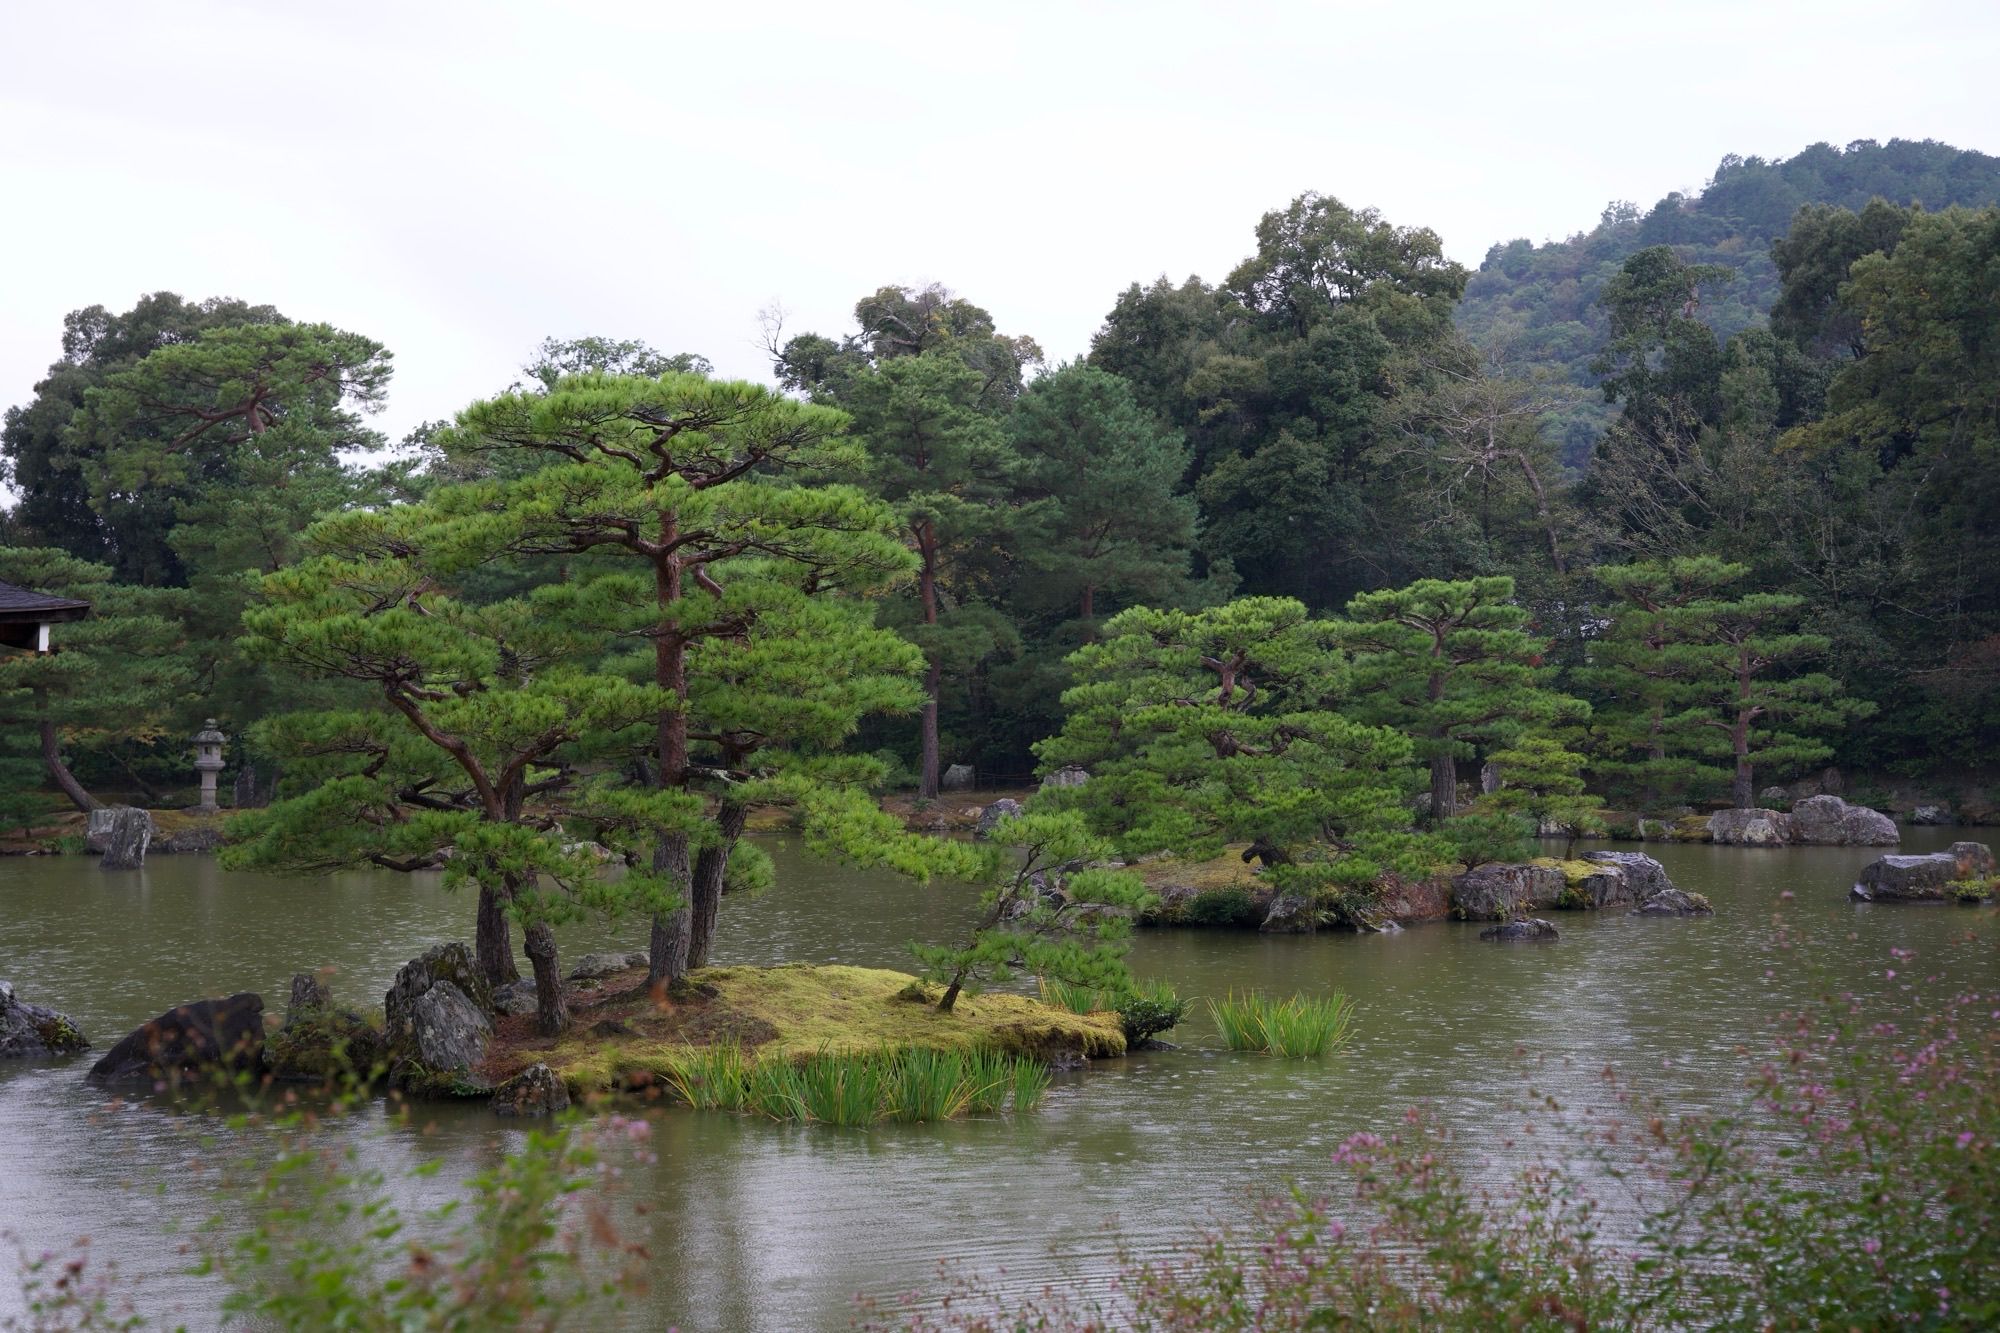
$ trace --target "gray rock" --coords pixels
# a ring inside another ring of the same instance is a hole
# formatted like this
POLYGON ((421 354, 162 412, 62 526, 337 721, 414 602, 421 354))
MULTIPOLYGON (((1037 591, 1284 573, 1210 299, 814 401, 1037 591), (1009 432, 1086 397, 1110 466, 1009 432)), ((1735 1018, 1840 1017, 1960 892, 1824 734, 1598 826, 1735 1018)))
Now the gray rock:
POLYGON ((1562 870, 1556 867, 1519 864, 1487 863, 1452 878, 1452 904, 1458 915, 1467 920, 1508 920, 1529 907, 1553 904, 1562 898, 1568 886, 1562 870))
POLYGON ((971 790, 975 784, 975 771, 971 765, 961 764, 953 764, 946 769, 940 778, 940 788, 944 791, 958 791, 971 790))
POLYGON ((1851 805, 1836 795, 1817 795, 1800 800, 1791 808, 1791 842, 1808 845, 1860 846, 1894 846, 1900 842, 1900 834, 1893 820, 1886 815, 1864 806, 1851 805))
POLYGON ((461 994, 482 1009, 491 1008, 491 993, 487 982, 476 966, 471 951, 464 944, 454 942, 433 947, 401 968, 384 998, 385 1032, 391 1047, 402 1051, 411 1046, 414 1037, 412 1018, 415 1004, 431 987, 441 981, 450 981, 461 994))
POLYGON ((203 1077, 227 1077, 258 1070, 264 1051, 263 999, 257 994, 244 992, 220 999, 207 999, 180 1005, 147 1022, 114 1045, 89 1072, 90 1081, 110 1085, 180 1083, 203 1077))
POLYGON ((1789 803, 1791 796, 1785 787, 1772 784, 1758 793, 1759 799, 1764 802, 1766 806, 1774 807, 1782 803, 1789 803))
POLYGON ((89 1042, 73 1020, 58 1011, 19 1000, 10 981, 0 980, 0 1059, 32 1059, 71 1055, 88 1049, 89 1042))
POLYGON ((1022 803, 1011 798, 1002 798, 986 806, 981 812, 974 831, 975 837, 983 840, 991 838, 997 825, 1004 820, 1019 815, 1022 811, 1022 803))
POLYGON ((1944 901, 1952 895, 1948 885, 1955 881, 1992 876, 1996 862, 1989 847, 1982 843, 1963 841, 1954 843, 1948 851, 1923 855, 1886 855, 1864 868, 1849 892, 1852 898, 1862 901, 1944 901))
POLYGON ((538 1005, 535 984, 532 979, 525 978, 493 990, 491 996, 494 1008, 497 1013, 509 1015, 531 1015, 537 1012, 538 1005))
POLYGON ((582 956, 568 974, 570 981, 598 980, 624 972, 635 966, 644 966, 648 960, 644 954, 638 955, 638 962, 634 964, 632 954, 613 952, 592 952, 582 956))
POLYGON ((1090 773, 1080 765, 1065 765, 1046 776, 1040 785, 1040 790, 1045 791, 1080 787, 1090 780, 1090 773))
POLYGON ((1715 844, 1752 846, 1783 846, 1792 841, 1790 815, 1775 810, 1750 808, 1721 810, 1712 815, 1708 822, 1710 838, 1715 844))
POLYGON ((495 1089, 490 1106, 497 1115, 512 1117, 544 1116, 557 1113, 570 1107, 570 1099, 565 1085, 545 1063, 534 1063, 495 1089))
POLYGON ((1627 900, 1642 902, 1660 892, 1676 889, 1659 860, 1645 854, 1628 852, 1598 851, 1586 853, 1583 859, 1593 863, 1622 868, 1627 900))
POLYGON ((331 988, 320 973, 301 973, 294 975, 290 982, 289 995, 283 1023, 284 1028, 289 1029, 323 1014, 332 1007, 331 988))
POLYGON ((437 1074, 467 1072, 484 1059, 494 1030, 484 1011, 451 980, 436 980, 414 1003, 408 1017, 415 1055, 427 1071, 437 1074))
POLYGON ((190 854, 213 853, 223 845, 222 831, 218 824, 204 822, 155 838, 152 850, 158 853, 190 854))
POLYGON ((1479 935, 1480 940, 1509 941, 1552 941, 1559 938, 1559 931, 1550 921, 1536 918, 1511 921, 1482 930, 1479 935))
POLYGON ((1670 886, 1652 894, 1633 911, 1634 915, 1686 917, 1713 915, 1713 908, 1703 896, 1690 894, 1670 886))
POLYGON ((1909 816, 1909 822, 1915 825, 1928 826, 1948 826, 1956 822, 1954 815, 1949 805, 1933 803, 1915 805, 1909 816))
POLYGON ((100 867, 109 870, 139 869, 156 833, 149 812, 132 806, 101 807, 89 813, 86 829, 86 841, 91 850, 101 853, 100 867))
POLYGON ((1651 818, 1640 818, 1636 825, 1637 838, 1641 841, 1662 841, 1671 840, 1673 826, 1669 821, 1651 818))
POLYGON ((1261 933, 1310 933, 1316 928, 1316 915, 1310 897, 1293 893, 1280 893, 1274 897, 1268 912, 1259 927, 1261 933))

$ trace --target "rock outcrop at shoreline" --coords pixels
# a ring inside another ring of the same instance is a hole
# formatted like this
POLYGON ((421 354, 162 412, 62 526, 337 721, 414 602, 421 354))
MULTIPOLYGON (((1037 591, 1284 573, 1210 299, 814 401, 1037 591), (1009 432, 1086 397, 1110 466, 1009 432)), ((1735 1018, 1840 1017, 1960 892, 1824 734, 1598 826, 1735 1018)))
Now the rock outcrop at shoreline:
POLYGON ((1951 897, 1953 883, 1988 878, 1995 873, 1995 858, 1987 844, 1961 840, 1945 851, 1924 855, 1886 855, 1865 868, 1850 889, 1850 896, 1857 901, 1875 902, 1890 901, 1943 901, 1951 897))
POLYGON ((1708 840, 1721 845, 1764 846, 1810 845, 1821 846, 1894 846, 1900 843, 1900 832, 1892 819, 1878 811, 1844 801, 1838 796, 1818 795, 1801 800, 1788 812, 1762 808, 1719 810, 1707 820, 1708 840))
POLYGON ((226 1081, 240 1075, 260 1073, 264 1052, 264 1001, 256 993, 242 992, 223 998, 203 999, 176 1006, 144 1024, 114 1045, 89 1071, 90 1081, 107 1086, 184 1086, 197 1080, 226 1081))
POLYGON ((424 1095, 465 1096, 490 1094, 491 1085, 477 1073, 494 1035, 492 994, 469 949, 460 942, 433 946, 399 970, 383 1001, 391 1082, 424 1095))
POLYGON ((34 1059, 66 1056, 88 1050, 90 1043, 74 1020, 56 1010, 19 1000, 11 982, 0 979, 0 1059, 34 1059))

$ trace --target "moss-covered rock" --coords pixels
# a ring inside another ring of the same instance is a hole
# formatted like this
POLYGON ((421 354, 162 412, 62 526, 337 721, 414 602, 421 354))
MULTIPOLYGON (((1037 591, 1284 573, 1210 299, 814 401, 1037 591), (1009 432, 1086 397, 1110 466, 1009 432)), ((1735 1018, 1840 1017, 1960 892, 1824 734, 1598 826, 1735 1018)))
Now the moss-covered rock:
POLYGON ((319 1010, 303 1015, 266 1039, 265 1052, 272 1076, 283 1080, 366 1085, 377 1081, 386 1072, 387 1046, 383 1032, 361 1015, 345 1011, 319 1010))

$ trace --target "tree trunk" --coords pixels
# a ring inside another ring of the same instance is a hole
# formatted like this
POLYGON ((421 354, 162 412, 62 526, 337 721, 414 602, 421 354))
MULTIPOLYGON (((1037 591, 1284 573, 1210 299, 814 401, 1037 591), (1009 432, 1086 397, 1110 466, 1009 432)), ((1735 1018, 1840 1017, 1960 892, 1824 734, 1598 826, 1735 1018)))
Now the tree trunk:
POLYGON ((568 1029, 570 1020, 559 972, 557 944, 551 928, 544 922, 527 927, 524 943, 534 972, 537 1002, 537 1025, 542 1036, 558 1036, 568 1029))
POLYGON ((1735 762, 1732 786, 1732 804, 1739 809, 1754 808, 1753 772, 1749 757, 1749 740, 1750 728, 1757 712, 1750 699, 1752 674, 1747 659, 1747 650, 1739 649, 1738 674, 1738 701, 1734 723, 1731 732, 1733 753, 1735 762))
POLYGON ((511 934, 503 896, 493 888, 482 886, 479 891, 476 923, 475 954, 478 967, 490 985, 496 987, 513 983, 519 979, 511 942, 511 934))
POLYGON ((966 974, 962 968, 953 978, 945 993, 938 1003, 937 1008, 940 1013, 951 1013, 961 990, 966 974))
POLYGON ((677 985, 685 980, 689 967, 692 926, 692 905, 688 891, 691 878, 687 860, 687 839, 681 835, 661 839, 655 847, 654 870, 683 886, 682 905, 674 911, 654 916, 649 942, 649 962, 648 985, 653 988, 677 985))
POLYGON ((88 812, 102 807, 102 803, 88 793, 75 778, 61 758, 56 727, 51 720, 43 720, 40 725, 41 750, 44 763, 52 779, 65 796, 81 811, 88 812))
MULTIPOLYGON (((938 729, 939 697, 941 686, 941 667, 933 646, 928 651, 928 662, 925 679, 925 701, 921 710, 920 728, 921 750, 919 798, 935 799, 941 792, 941 761, 938 729)), ((921 560, 919 586, 923 623, 934 628, 938 620, 936 577, 937 549, 935 526, 927 520, 918 527, 918 547, 921 560)))
POLYGON ((747 822, 747 806, 724 799, 717 818, 723 841, 700 852, 692 876, 692 909, 687 965, 689 971, 708 965, 729 858, 747 822))
POLYGON ((1449 754, 1434 756, 1430 762, 1431 776, 1432 814, 1434 820, 1444 820, 1457 814, 1457 781, 1456 762, 1449 754))
POLYGON ((1094 585, 1087 584, 1082 588, 1080 603, 1080 618, 1087 621, 1094 618, 1094 597, 1095 589, 1094 585))
MULTIPOLYGON (((684 834, 661 830, 655 835, 654 870, 670 877, 680 890, 683 905, 673 912, 654 916, 649 944, 649 985, 655 988, 679 983, 686 977, 690 926, 688 839, 684 834)), ((657 727, 657 786, 669 789, 685 787, 687 778, 688 746, 686 643, 677 630, 664 629, 655 638, 655 684, 674 695, 682 706, 662 714, 657 727)), ((669 553, 656 561, 656 603, 662 625, 666 624, 682 594, 683 570, 680 559, 669 553)), ((677 519, 670 513, 660 519, 660 547, 670 550, 677 533, 677 519)))

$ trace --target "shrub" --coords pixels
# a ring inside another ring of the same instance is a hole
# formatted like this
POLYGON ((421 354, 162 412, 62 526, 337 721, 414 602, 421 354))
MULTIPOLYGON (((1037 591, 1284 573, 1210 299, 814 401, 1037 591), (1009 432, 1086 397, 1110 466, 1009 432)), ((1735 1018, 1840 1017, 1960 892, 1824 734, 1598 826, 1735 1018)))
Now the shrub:
POLYGON ((1227 886, 1202 890, 1187 903, 1183 918, 1190 925, 1216 927, 1246 927, 1258 925, 1262 917, 1252 893, 1240 886, 1227 886))
POLYGON ((1517 815, 1495 813, 1470 813, 1456 816, 1441 823, 1436 831, 1444 840, 1452 859, 1468 868, 1490 862, 1523 862, 1535 854, 1534 826, 1527 820, 1517 815))
POLYGON ((1190 1002, 1179 997, 1170 984, 1158 979, 1119 990, 1104 990, 1048 978, 1039 978, 1039 987, 1042 1000, 1080 1014, 1112 1010, 1117 1012, 1129 1048, 1177 1025, 1185 1017, 1190 1002))
POLYGON ((1994 897, 1994 886, 1998 880, 1990 879, 1955 881, 1949 885, 1957 901, 1971 906, 1986 903, 1994 897))

